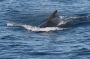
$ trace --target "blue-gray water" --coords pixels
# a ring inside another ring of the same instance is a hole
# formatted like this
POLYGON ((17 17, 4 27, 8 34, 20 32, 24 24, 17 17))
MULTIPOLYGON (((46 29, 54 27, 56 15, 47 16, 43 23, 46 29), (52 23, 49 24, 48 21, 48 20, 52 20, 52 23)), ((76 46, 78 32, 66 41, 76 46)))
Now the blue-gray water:
POLYGON ((50 13, 57 9, 58 10, 60 15, 73 16, 71 15, 82 13, 90 13, 90 0, 0 0, 0 59, 90 59, 90 24, 85 24, 76 26, 67 30, 51 32, 40 32, 42 33, 32 32, 28 31, 22 28, 16 27, 7 27, 6 24, 7 21, 12 21, 18 23, 28 24, 37 25, 44 21, 50 13))

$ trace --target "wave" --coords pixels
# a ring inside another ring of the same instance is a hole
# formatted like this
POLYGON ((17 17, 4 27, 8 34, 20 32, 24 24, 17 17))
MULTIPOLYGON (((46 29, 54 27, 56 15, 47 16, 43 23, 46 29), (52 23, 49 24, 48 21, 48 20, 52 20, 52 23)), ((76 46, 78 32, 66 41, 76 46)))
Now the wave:
POLYGON ((9 27, 22 27, 27 30, 29 31, 38 32, 46 32, 53 31, 57 31, 65 29, 65 28, 53 27, 46 27, 42 28, 35 26, 23 24, 18 24, 13 22, 9 22, 5 24, 9 27))

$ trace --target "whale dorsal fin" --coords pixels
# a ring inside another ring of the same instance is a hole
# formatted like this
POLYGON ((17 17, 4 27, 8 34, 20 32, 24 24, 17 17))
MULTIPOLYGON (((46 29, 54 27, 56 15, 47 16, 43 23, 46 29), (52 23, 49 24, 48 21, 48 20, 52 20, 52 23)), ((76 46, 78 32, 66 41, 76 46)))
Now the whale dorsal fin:
POLYGON ((51 20, 53 18, 58 17, 58 11, 56 9, 52 14, 48 16, 48 20, 51 20))
POLYGON ((41 23, 41 27, 56 27, 59 22, 60 18, 59 19, 58 11, 56 9, 54 12, 49 15, 46 21, 46 23, 45 21, 42 25, 41 23))

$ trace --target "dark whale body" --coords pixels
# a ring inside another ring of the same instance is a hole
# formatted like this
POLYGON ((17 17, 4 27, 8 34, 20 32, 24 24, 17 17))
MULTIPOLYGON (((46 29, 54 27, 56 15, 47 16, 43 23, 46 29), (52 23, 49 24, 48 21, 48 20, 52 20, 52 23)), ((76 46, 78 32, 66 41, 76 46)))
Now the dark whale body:
POLYGON ((58 14, 58 11, 56 9, 47 19, 47 21, 41 24, 40 27, 64 27, 62 28, 67 27, 68 27, 78 24, 86 22, 90 22, 90 19, 89 21, 90 17, 89 15, 81 14, 78 16, 72 17, 60 18, 58 14))

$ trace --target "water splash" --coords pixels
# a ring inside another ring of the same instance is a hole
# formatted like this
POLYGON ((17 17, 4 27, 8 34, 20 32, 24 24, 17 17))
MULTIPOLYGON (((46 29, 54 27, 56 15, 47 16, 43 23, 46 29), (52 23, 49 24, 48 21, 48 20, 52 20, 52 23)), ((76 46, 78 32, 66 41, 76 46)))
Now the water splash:
POLYGON ((42 28, 35 26, 28 25, 24 24, 20 24, 9 22, 7 24, 8 27, 12 27, 17 26, 18 27, 22 27, 27 30, 29 31, 38 32, 43 32, 56 31, 63 30, 65 28, 53 27, 46 27, 42 28))

